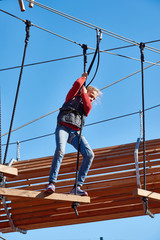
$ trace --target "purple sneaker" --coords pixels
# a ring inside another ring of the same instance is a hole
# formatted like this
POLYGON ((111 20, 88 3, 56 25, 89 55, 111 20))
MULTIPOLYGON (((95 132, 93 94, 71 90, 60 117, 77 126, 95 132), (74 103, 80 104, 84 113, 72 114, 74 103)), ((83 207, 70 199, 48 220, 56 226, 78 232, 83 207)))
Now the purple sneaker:
MULTIPOLYGON (((80 186, 77 187, 77 195, 82 196, 88 196, 88 193, 80 188, 80 186)), ((70 192, 70 194, 75 194, 75 190, 76 190, 74 187, 70 192)))
POLYGON ((49 183, 49 184, 46 189, 45 192, 54 193, 55 191, 55 185, 53 183, 49 183))

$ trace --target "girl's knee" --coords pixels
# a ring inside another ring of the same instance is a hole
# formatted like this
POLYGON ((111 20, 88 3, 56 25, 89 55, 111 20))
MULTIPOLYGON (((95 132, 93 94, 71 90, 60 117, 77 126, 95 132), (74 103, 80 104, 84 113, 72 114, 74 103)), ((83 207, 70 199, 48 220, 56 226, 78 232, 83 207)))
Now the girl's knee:
POLYGON ((88 149, 83 155, 84 158, 88 159, 88 161, 92 162, 94 158, 94 151, 93 153, 92 149, 88 149))
POLYGON ((91 149, 90 153, 90 157, 93 161, 94 157, 94 153, 91 149))
POLYGON ((57 158, 62 158, 64 155, 64 151, 60 149, 56 149, 55 154, 57 158))

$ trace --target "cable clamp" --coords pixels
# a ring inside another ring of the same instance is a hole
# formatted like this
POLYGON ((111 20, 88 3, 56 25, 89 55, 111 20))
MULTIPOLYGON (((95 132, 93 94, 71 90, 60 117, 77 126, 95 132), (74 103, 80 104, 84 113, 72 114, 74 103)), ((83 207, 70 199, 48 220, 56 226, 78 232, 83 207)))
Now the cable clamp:
POLYGON ((146 197, 142 197, 143 204, 145 212, 145 214, 151 216, 149 217, 154 218, 154 214, 151 213, 148 209, 148 198, 146 197))
POLYGON ((144 62, 144 53, 145 43, 141 42, 139 46, 141 53, 141 61, 144 62))
POLYGON ((25 42, 27 43, 29 40, 30 35, 29 32, 30 28, 32 24, 31 25, 31 21, 27 20, 25 21, 26 27, 26 37, 25 42))
POLYGON ((76 216, 79 216, 77 208, 77 206, 81 205, 77 202, 73 202, 72 205, 73 210, 74 209, 76 216))

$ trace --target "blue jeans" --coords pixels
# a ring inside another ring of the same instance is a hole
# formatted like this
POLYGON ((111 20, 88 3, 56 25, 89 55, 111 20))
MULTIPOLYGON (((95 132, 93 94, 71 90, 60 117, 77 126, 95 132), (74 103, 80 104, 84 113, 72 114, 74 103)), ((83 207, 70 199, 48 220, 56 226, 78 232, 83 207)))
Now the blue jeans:
MULTIPOLYGON (((56 141, 56 148, 54 156, 52 162, 49 178, 49 182, 56 183, 58 174, 60 167, 65 151, 66 144, 67 142, 71 144, 77 151, 78 149, 79 134, 74 130, 66 126, 64 126, 58 125, 56 129, 55 135, 56 141)), ((89 169, 92 163, 94 156, 94 154, 84 136, 81 136, 80 148, 80 152, 83 156, 83 160, 79 170, 77 185, 82 186, 89 169)))

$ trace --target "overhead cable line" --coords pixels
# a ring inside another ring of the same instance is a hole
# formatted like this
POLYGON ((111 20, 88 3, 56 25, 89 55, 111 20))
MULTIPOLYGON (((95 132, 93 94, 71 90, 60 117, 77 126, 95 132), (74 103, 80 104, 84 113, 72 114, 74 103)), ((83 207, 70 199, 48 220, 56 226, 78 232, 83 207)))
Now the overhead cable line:
MULTIPOLYGON (((42 30, 52 34, 56 36, 66 40, 73 43, 81 46, 82 45, 72 40, 60 35, 55 33, 51 31, 41 27, 32 23, 32 26, 36 27, 42 30)), ((8 12, 1 9, 0 8, 0 12, 1 10, 2 12, 7 14, 17 19, 23 21, 21 22, 26 22, 26 20, 20 18, 8 12)), ((157 53, 160 53, 160 50, 158 49, 157 49, 150 47, 146 46, 146 49, 150 50, 157 53)), ((134 41, 127 38, 124 38, 129 40, 131 40, 126 42, 132 43, 132 45, 131 46, 127 46, 129 47, 137 45, 139 45, 139 43, 137 42, 133 44, 133 43, 134 41)), ((144 44, 148 43, 151 43, 160 41, 160 40, 154 40, 152 41, 147 42, 144 44)), ((109 31, 107 32, 109 32, 117 36, 118 37, 119 35, 120 37, 120 35, 113 33, 109 31)), ((95 30, 99 27, 93 25, 95 27, 92 29, 96 29, 95 30)), ((102 28, 98 28, 104 31, 105 30, 106 31, 108 30, 106 30, 102 28)), ((124 37, 121 36, 123 39, 124 37)), ((89 24, 91 25, 93 24, 89 24)), ((106 32, 102 32, 104 33, 106 32)))
MULTIPOLYGON (((50 7, 44 5, 35 1, 34 0, 34 4, 44 9, 59 15, 73 21, 83 25, 87 27, 91 28, 95 30, 97 29, 101 29, 103 33, 111 36, 122 40, 127 42, 132 43, 136 45, 139 45, 139 43, 135 41, 129 39, 120 35, 114 33, 98 26, 92 24, 87 22, 74 17, 65 13, 59 11, 50 7)), ((28 2, 33 2, 30 0, 25 0, 28 2)))
MULTIPOLYGON (((66 60, 74 58, 82 57, 83 55, 84 54, 80 54, 78 55, 74 55, 66 57, 54 59, 42 61, 28 64, 25 64, 24 67, 28 67, 42 64, 54 62, 59 61, 66 60)), ((115 48, 103 50, 100 50, 100 53, 107 53, 117 56, 122 57, 133 60, 138 61, 140 61, 140 59, 138 59, 124 55, 120 54, 116 54, 108 51, 111 51, 123 48, 124 47, 118 47, 120 48, 115 48)), ((22 67, 20 66, 12 66, 14 67, 9 67, 0 69, 0 73, 2 71, 6 71, 16 69, 22 67)), ((160 64, 158 64, 159 61, 156 63, 151 62, 147 61, 143 61, 146 63, 155 65, 160 66, 160 64)), ((87 53, 87 55, 91 55, 95 53, 93 52, 89 52, 91 53, 87 53)), ((129 45, 132 46, 134 45, 129 45)), ((123 46, 126 47, 128 46, 123 46)), ((92 49, 94 49, 93 47, 92 49)))
POLYGON ((36 27, 42 30, 52 34, 63 39, 73 43, 77 45, 81 46, 83 45, 77 42, 67 38, 61 35, 55 33, 51 31, 41 27, 32 23, 32 26, 36 27))
MULTIPOLYGON (((52 34, 58 37, 73 43, 78 45, 81 46, 83 45, 79 43, 63 36, 55 33, 39 26, 32 23, 31 22, 31 26, 33 26, 47 32, 52 34)), ((25 22, 26 22, 26 21, 16 16, 5 11, 1 9, 0 10, 1 11, 13 17, 17 18, 17 19, 22 21, 25 22)))
MULTIPOLYGON (((141 112, 139 111, 135 111, 137 112, 134 112, 118 116, 114 117, 99 121, 91 123, 84 125, 84 127, 86 127, 99 124, 102 123, 110 121, 115 120, 126 117, 138 114, 141 112)), ((53 133, 51 133, 43 135, 36 137, 23 140, 19 141, 19 143, 24 143, 29 141, 36 140, 42 138, 51 136, 55 134, 55 132, 53 133)), ((148 111, 154 109, 158 107, 160 107, 160 104, 153 106, 145 109, 145 111, 148 111)), ((17 142, 14 142, 10 143, 10 145, 14 145, 18 143, 17 142)), ((7 144, 2 144, 2 146, 4 146, 7 144)))
MULTIPOLYGON (((22 128, 35 122, 41 119, 54 113, 58 111, 59 109, 59 108, 55 110, 48 113, 44 115, 29 122, 20 126, 21 127, 18 127, 12 130, 12 132, 16 131, 22 128)), ((2 137, 8 134, 8 132, 4 134, 3 133, 2 137)))
MULTIPOLYGON (((120 80, 114 82, 100 89, 101 91, 109 87, 111 87, 111 86, 116 84, 134 75, 141 72, 141 69, 125 77, 120 79, 120 80)), ((160 61, 158 61, 156 62, 151 64, 151 65, 144 67, 143 71, 144 70, 145 70, 155 65, 157 65, 157 63, 160 63, 160 61)))
MULTIPOLYGON (((40 117, 25 124, 12 130, 12 132, 13 132, 26 126, 32 124, 32 123, 37 121, 47 116, 52 114, 53 113, 58 111, 59 109, 59 108, 46 114, 40 117)), ((134 75, 141 72, 141 70, 139 70, 135 72, 129 75, 128 75, 125 77, 110 84, 102 88, 100 88, 100 91, 104 91, 103 90, 116 84, 134 75)), ((160 63, 160 61, 157 61, 157 62, 150 65, 144 68, 144 70, 145 70, 157 64, 158 63, 160 63)), ((6 134, 5 132, 2 136, 2 137, 8 134, 8 131, 6 134)))
MULTIPOLYGON (((36 27, 53 35, 58 37, 75 44, 81 46, 82 48, 82 44, 79 43, 63 36, 53 32, 53 31, 48 30, 35 24, 31 23, 31 27, 32 26, 36 27)), ((124 57, 138 61, 139 61, 139 59, 135 59, 135 58, 128 57, 124 55, 117 54, 109 52, 109 51, 114 50, 130 47, 132 47, 138 45, 139 47, 139 43, 135 44, 132 43, 131 45, 125 46, 120 47, 111 49, 109 50, 100 50, 100 52, 106 52, 110 54, 116 55, 122 57, 124 57)), ((0 10, 1 11, 24 22, 26 22, 26 20, 24 20, 12 14, 1 9, 0 10)), ((153 51, 157 53, 160 53, 160 50, 158 49, 152 48, 152 52, 153 51)), ((96 50, 94 48, 88 47, 88 49, 96 50)), ((156 42, 160 41, 160 40, 157 40, 153 41, 149 41, 152 42, 156 42)), ((94 29, 97 30, 96 25, 94 29)), ((145 61, 146 62, 150 63, 151 62, 145 61)), ((146 49, 148 49, 147 47, 146 45, 146 49)), ((147 43, 149 43, 148 41, 147 43)), ((149 50, 151 50, 150 48, 149 50)))
MULTIPOLYGON (((131 57, 120 54, 118 54, 110 52, 112 50, 116 50, 124 48, 131 47, 135 46, 135 44, 131 44, 133 45, 124 46, 116 48, 109 49, 105 50, 99 50, 99 52, 103 52, 114 55, 121 57, 122 57, 138 61, 140 61, 140 59, 138 59, 131 57)), ((61 35, 55 33, 51 31, 36 25, 32 23, 31 22, 31 26, 33 26, 45 31, 54 35, 68 41, 78 45, 82 47, 82 44, 81 44, 77 42, 67 38, 61 35)), ((14 17, 24 22, 26 22, 26 21, 20 18, 1 9, 0 10, 1 11, 12 16, 13 17, 14 17)), ((12 67, 14 68, 1 69, 0 71, 8 70, 16 68, 19 68, 17 67, 12 67)), ((35 63, 31 64, 33 65, 28 64, 24 66, 31 66, 37 64, 35 63)), ((94 48, 88 47, 88 49, 96 50, 94 48)), ((146 61, 145 62, 150 64, 151 63, 152 65, 152 62, 146 61)), ((78 56, 72 56, 74 57, 81 56, 83 55, 76 55, 78 56)), ((62 60, 67 58, 63 58, 62 59, 58 59, 58 60, 62 60)), ((46 62, 42 62, 42 63, 46 63, 49 61, 44 61, 46 62)), ((155 40, 154 42, 156 41, 160 41, 160 40, 155 40)), ((90 54, 94 54, 92 53, 87 53, 90 54)), ((71 58, 71 57, 67 57, 70 58, 71 58)), ((39 64, 41 63, 36 63, 39 64)), ((150 41, 152 42, 154 41, 150 41)), ((54 59, 53 61, 55 61, 54 59)))
MULTIPOLYGON (((122 36, 118 34, 116 34, 112 32, 100 27, 87 22, 74 17, 65 13, 61 12, 57 10, 42 4, 35 1, 33 1, 34 4, 44 9, 49 11, 66 18, 73 21, 90 28, 95 30, 97 29, 101 29, 103 33, 115 38, 119 39, 123 41, 131 43, 135 45, 138 45, 138 47, 140 43, 138 43, 138 42, 122 36)), ((154 50, 154 48, 147 46, 146 45, 146 49, 150 50, 151 51, 155 51, 153 52, 160 53, 159 50, 154 50)), ((33 3, 32 2, 31 0, 27 0, 25 1, 33 3)), ((152 43, 153 41, 149 42, 147 43, 152 43)))
POLYGON ((1 9, 0 10, 0 11, 13 17, 19 20, 20 20, 25 23, 27 21, 25 20, 24 20, 8 12, 1 9))

